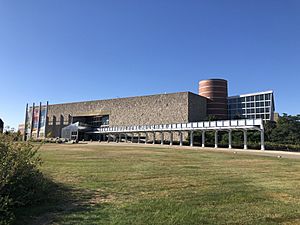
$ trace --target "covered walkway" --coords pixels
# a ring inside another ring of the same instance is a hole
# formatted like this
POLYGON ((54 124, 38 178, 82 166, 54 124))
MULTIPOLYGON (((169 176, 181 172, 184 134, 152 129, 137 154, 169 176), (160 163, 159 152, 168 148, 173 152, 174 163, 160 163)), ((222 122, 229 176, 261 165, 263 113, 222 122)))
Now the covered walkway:
POLYGON ((128 126, 120 126, 104 128, 99 128, 93 133, 97 133, 103 138, 99 138, 107 142, 114 141, 122 141, 122 137, 124 137, 126 142, 131 141, 132 143, 136 133, 137 135, 137 142, 141 144, 141 134, 145 134, 145 144, 149 143, 156 144, 155 134, 158 133, 160 134, 160 144, 163 145, 164 143, 164 134, 169 132, 169 144, 173 146, 173 139, 174 133, 178 133, 179 137, 179 145, 182 146, 183 144, 183 132, 189 132, 190 141, 189 139, 190 146, 194 146, 194 132, 198 131, 202 132, 202 147, 205 148, 205 132, 210 131, 214 131, 215 143, 215 148, 218 148, 218 134, 220 131, 224 131, 228 132, 228 145, 230 150, 232 147, 232 131, 242 131, 243 135, 244 149, 247 149, 247 131, 251 130, 255 130, 260 132, 261 142, 261 150, 265 150, 264 139, 264 130, 263 123, 262 119, 243 119, 239 120, 208 121, 201 122, 183 123, 174 124, 152 125, 128 126), (153 139, 149 141, 148 136, 149 134, 153 134, 153 139), (130 136, 132 140, 128 140, 130 136))

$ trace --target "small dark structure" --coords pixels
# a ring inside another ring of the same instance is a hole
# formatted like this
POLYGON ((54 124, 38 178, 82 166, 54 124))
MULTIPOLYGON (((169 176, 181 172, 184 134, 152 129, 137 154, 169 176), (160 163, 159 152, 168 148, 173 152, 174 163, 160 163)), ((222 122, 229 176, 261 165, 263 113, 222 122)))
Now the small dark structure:
POLYGON ((4 121, 3 123, 2 119, 0 119, 0 133, 3 133, 4 125, 4 121))

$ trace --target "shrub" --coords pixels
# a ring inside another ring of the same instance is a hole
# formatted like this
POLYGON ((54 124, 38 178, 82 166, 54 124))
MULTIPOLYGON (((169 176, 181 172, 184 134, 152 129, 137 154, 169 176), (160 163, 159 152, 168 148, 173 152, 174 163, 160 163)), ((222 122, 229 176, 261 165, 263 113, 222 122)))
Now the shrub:
POLYGON ((41 165, 41 160, 37 153, 39 147, 35 147, 31 144, 27 142, 15 142, 13 135, 1 135, 0 138, 0 225, 9 224, 13 221, 15 208, 16 209, 23 206, 28 206, 36 203, 42 199, 45 194, 47 187, 45 180, 42 174, 39 170, 39 166, 41 165))

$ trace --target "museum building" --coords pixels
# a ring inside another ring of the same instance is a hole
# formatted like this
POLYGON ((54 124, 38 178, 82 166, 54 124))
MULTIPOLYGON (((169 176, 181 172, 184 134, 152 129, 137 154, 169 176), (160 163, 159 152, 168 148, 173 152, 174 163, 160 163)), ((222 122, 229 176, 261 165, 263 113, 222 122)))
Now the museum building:
POLYGON ((228 85, 226 80, 222 79, 211 79, 199 81, 199 93, 183 92, 132 97, 79 102, 70 103, 38 105, 26 106, 24 139, 32 138, 61 137, 63 128, 71 125, 80 127, 80 133, 76 136, 79 140, 84 139, 86 140, 98 138, 96 130, 105 127, 123 126, 144 125, 170 124, 196 122, 210 120, 217 120, 238 119, 243 118, 247 119, 251 118, 255 119, 260 118, 264 120, 273 120, 273 116, 275 108, 273 92, 271 91, 238 96, 228 97, 228 85))

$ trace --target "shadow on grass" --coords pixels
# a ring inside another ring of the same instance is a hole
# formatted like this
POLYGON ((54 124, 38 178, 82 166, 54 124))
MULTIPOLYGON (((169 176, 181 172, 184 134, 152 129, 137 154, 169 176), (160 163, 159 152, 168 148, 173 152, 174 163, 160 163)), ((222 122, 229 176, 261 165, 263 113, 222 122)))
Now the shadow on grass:
POLYGON ((41 225, 45 225, 54 223, 60 215, 83 213, 90 210, 92 206, 96 204, 105 203, 106 196, 100 191, 95 191, 79 189, 73 188, 60 183, 54 183, 50 178, 45 178, 45 185, 47 185, 47 190, 43 193, 39 194, 39 201, 33 204, 18 208, 14 209, 15 216, 15 220, 14 225, 22 225, 26 224, 41 225))

